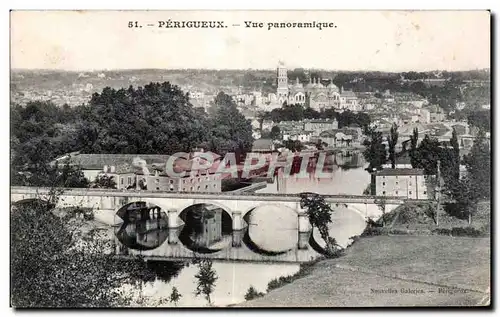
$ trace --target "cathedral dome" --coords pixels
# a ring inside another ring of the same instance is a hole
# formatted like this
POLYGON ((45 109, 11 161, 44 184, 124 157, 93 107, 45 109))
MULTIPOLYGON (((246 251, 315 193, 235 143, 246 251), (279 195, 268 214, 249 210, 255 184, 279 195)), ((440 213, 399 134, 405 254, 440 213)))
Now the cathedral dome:
POLYGON ((296 90, 300 90, 303 89, 303 84, 301 83, 300 82, 299 78, 297 77, 294 86, 293 84, 293 88, 296 90))
POLYGON ((311 78, 309 82, 306 86, 306 88, 310 89, 313 88, 314 88, 314 84, 312 83, 311 78))
POLYGON ((340 92, 339 91, 338 85, 337 87, 333 82, 333 79, 331 79, 329 85, 326 87, 330 90, 332 90, 336 92, 340 92))

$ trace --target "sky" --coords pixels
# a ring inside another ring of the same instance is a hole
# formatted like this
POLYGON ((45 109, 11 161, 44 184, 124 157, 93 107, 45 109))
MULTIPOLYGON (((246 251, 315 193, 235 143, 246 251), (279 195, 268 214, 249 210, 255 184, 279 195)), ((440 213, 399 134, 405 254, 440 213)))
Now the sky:
POLYGON ((332 70, 422 71, 431 70, 464 70, 490 68, 490 13, 486 11, 12 11, 11 16, 11 67, 15 69, 98 70, 155 68, 160 69, 204 68, 213 69, 274 69, 281 60, 289 68, 299 67, 332 70), (159 21, 223 21, 227 28, 158 28, 159 21), (314 22, 334 23, 337 27, 320 30, 316 28, 274 29, 268 30, 268 22, 314 22), (245 21, 263 22, 264 28, 245 28, 245 21), (128 28, 128 21, 137 21, 143 28, 128 28))

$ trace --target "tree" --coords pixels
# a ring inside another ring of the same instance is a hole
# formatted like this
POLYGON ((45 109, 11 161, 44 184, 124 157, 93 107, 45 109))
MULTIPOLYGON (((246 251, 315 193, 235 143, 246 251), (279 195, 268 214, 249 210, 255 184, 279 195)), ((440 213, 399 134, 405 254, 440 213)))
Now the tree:
POLYGON ((429 137, 429 135, 425 135, 425 136, 421 143, 417 149, 414 153, 414 157, 415 161, 411 163, 414 168, 419 168, 424 169, 424 173, 427 175, 437 175, 437 164, 442 154, 440 142, 437 139, 429 137))
POLYGON ((452 162, 452 174, 454 179, 458 180, 459 176, 460 168, 460 149, 459 147, 458 136, 455 128, 453 128, 452 135, 452 137, 450 141, 450 145, 452 146, 453 155, 452 162))
POLYGON ((419 160, 417 156, 418 138, 418 128, 414 128, 412 136, 410 138, 410 152, 409 152, 411 163, 413 168, 416 168, 417 165, 419 160))
POLYGON ((263 121, 269 116, 269 112, 262 111, 258 111, 256 117, 259 123, 259 130, 262 134, 263 121))
POLYGON ((280 128, 277 126, 273 126, 270 133, 270 138, 274 140, 279 139, 281 134, 280 128))
POLYGON ((491 125, 491 118, 490 111, 488 110, 481 110, 479 111, 473 111, 467 118, 469 125, 475 127, 484 131, 490 131, 491 125))
POLYGON ((390 130, 390 135, 388 140, 389 150, 388 148, 389 155, 389 159, 391 162, 391 167, 394 169, 396 165, 396 161, 395 148, 396 145, 398 140, 398 132, 397 130, 398 128, 396 124, 393 124, 390 130))
POLYGON ((197 280, 197 287, 195 293, 196 296, 203 295, 207 301, 209 305, 212 305, 211 296, 214 290, 215 286, 215 282, 217 281, 218 277, 215 271, 212 267, 212 261, 209 259, 203 259, 195 261, 198 266, 199 270, 195 277, 197 280))
POLYGON ((378 207, 382 213, 382 220, 384 227, 386 224, 386 219, 385 215, 386 207, 386 201, 385 197, 381 197, 383 198, 376 199, 375 202, 378 207))
POLYGON ((387 157, 385 146, 383 143, 382 133, 378 132, 373 129, 369 129, 368 134, 368 138, 364 140, 365 149, 363 153, 364 157, 369 163, 368 170, 372 171, 374 169, 380 169, 386 161, 386 155, 387 157))
POLYGON ((250 286, 246 293, 244 297, 246 301, 252 300, 256 298, 264 296, 264 293, 260 292, 259 292, 252 286, 250 286))
POLYGON ((323 197, 317 194, 301 194, 301 208, 307 209, 306 210, 311 226, 317 228, 322 238, 325 242, 326 246, 325 251, 328 256, 333 256, 342 248, 338 244, 334 238, 330 237, 329 232, 328 226, 331 222, 332 224, 331 215, 333 212, 329 204, 327 204, 323 197))
POLYGON ((460 196, 461 194, 459 183, 460 179, 460 152, 457 134, 455 129, 453 128, 452 137, 450 141, 451 149, 448 147, 441 149, 441 156, 440 154, 442 165, 442 172, 444 184, 443 189, 446 189, 447 193, 456 199, 456 197, 460 196))
POLYGON ((102 307, 127 306, 133 298, 119 290, 124 283, 134 284, 139 280, 139 276, 148 274, 143 262, 139 260, 122 261, 114 257, 112 253, 106 251, 112 247, 109 242, 98 239, 85 239, 78 230, 74 219, 69 215, 62 217, 55 216, 51 211, 58 197, 50 198, 51 203, 40 201, 14 206, 11 212, 11 302, 14 307, 102 307))
POLYGON ((317 150, 323 150, 324 148, 323 144, 325 143, 320 139, 318 139, 315 145, 316 145, 317 150))
POLYGON ((304 145, 298 140, 287 140, 283 142, 285 147, 289 150, 293 152, 299 152, 303 150, 304 149, 304 145))
POLYGON ((91 186, 94 188, 103 188, 116 189, 117 187, 117 185, 115 181, 113 176, 111 176, 103 174, 104 175, 101 175, 97 176, 91 186))
POLYGON ((115 90, 108 87, 104 88, 101 93, 93 94, 88 104, 79 108, 82 125, 82 129, 79 134, 79 140, 86 140, 80 150, 84 153, 129 153, 160 154, 180 152, 188 152, 205 140, 208 135, 206 117, 200 116, 189 102, 189 96, 176 86, 164 81, 164 83, 151 83, 142 87, 115 90), (85 135, 91 131, 90 139, 85 135))
POLYGON ((473 146, 469 155, 464 158, 464 161, 467 168, 467 174, 464 179, 460 181, 462 194, 457 197, 457 199, 464 207, 468 216, 470 225, 472 222, 472 216, 475 212, 477 208, 477 203, 482 199, 489 199, 491 194, 491 163, 490 150, 486 140, 484 131, 480 130, 478 135, 474 142, 473 146))
POLYGON ((210 118, 210 131, 208 137, 211 142, 212 146, 211 150, 220 154, 231 152, 243 153, 249 151, 253 143, 252 130, 250 122, 240 113, 230 96, 221 91, 216 97, 214 103, 214 109, 210 118))
POLYGON ((172 291, 169 297, 169 300, 172 304, 173 302, 176 307, 177 305, 180 300, 182 296, 178 291, 178 289, 174 286, 172 289, 172 291))

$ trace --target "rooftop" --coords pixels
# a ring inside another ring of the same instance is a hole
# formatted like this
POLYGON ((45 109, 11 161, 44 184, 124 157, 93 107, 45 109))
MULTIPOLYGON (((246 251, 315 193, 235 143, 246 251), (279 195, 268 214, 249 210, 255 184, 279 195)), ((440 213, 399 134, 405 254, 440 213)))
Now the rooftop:
POLYGON ((304 120, 304 123, 333 123, 338 120, 334 119, 313 119, 311 120, 304 120))
POLYGON ((73 153, 67 154, 56 159, 51 163, 59 162, 64 163, 66 159, 70 159, 70 164, 74 165, 78 165, 83 169, 89 170, 94 169, 101 170, 105 165, 110 166, 122 166, 131 165, 135 159, 140 159, 145 160, 148 166, 155 164, 165 164, 170 156, 169 155, 151 154, 82 154, 78 153, 73 153))
POLYGON ((253 142, 252 151, 271 151, 274 149, 273 140, 271 139, 258 139, 253 142))
POLYGON ((355 128, 345 127, 344 128, 328 130, 320 133, 320 137, 336 137, 337 139, 337 134, 341 134, 344 136, 351 136, 352 138, 356 138, 360 137, 360 133, 359 128, 355 128))
POLYGON ((375 172, 376 176, 400 176, 419 175, 425 175, 423 169, 403 168, 401 169, 385 169, 375 172))

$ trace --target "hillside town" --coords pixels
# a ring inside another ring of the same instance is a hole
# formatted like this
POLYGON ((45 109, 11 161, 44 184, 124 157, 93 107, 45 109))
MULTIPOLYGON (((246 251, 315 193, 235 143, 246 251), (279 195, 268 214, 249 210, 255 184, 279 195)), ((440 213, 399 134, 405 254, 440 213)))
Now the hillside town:
MULTIPOLYGON (((253 143, 252 152, 268 154, 277 153, 284 162, 286 154, 304 150, 315 152, 346 153, 365 151, 370 138, 369 131, 380 133, 384 147, 390 147, 391 129, 397 127, 398 137, 394 147, 398 161, 390 175, 424 175, 422 170, 412 170, 407 152, 415 132, 418 131, 417 147, 427 136, 448 145, 453 137, 457 138, 461 157, 469 153, 480 128, 471 125, 467 117, 455 118, 454 112, 473 107, 463 102, 449 106, 448 111, 424 97, 413 92, 369 91, 355 91, 336 86, 334 78, 325 79, 316 72, 313 78, 311 71, 305 70, 294 79, 290 78, 290 73, 283 62, 279 62, 275 74, 274 83, 275 91, 265 94, 261 91, 242 92, 242 87, 229 87, 224 93, 251 125, 253 143), (299 77, 306 78, 303 83, 299 77)), ((219 154, 211 152, 208 148, 191 148, 191 156, 184 162, 175 163, 182 165, 182 169, 191 173, 188 179, 171 178, 166 175, 164 164, 173 153, 157 156, 139 153, 135 155, 111 154, 92 154, 68 153, 52 158, 52 164, 70 159, 72 165, 81 167, 89 183, 102 176, 113 179, 119 189, 142 188, 152 190, 218 192, 222 191, 221 181, 229 176, 217 175, 216 169, 222 158, 219 154), (215 160, 210 171, 193 174, 190 169, 200 150, 210 154, 215 160), (149 157, 151 161, 147 163, 141 161, 149 157)), ((79 73, 68 95, 68 90, 21 91, 18 85, 14 85, 12 103, 32 102, 38 100, 67 105, 84 103, 90 99, 94 89, 92 80, 107 80, 109 75, 102 72, 94 75, 79 73), (75 83, 87 78, 87 84, 75 83)), ((218 96, 209 90, 203 90, 190 85, 178 87, 185 93, 193 107, 206 113, 211 111, 218 96)), ((440 72, 433 78, 409 80, 401 76, 400 81, 441 87, 444 82, 450 82, 450 78, 443 79, 440 72)), ((412 191, 400 191, 387 188, 383 191, 373 190, 378 194, 392 196, 413 196, 412 191)), ((484 86, 484 80, 467 80, 459 85, 460 90, 484 86)), ((481 105, 477 110, 488 110, 490 105, 481 105)), ((17 74, 17 79, 22 81, 27 74, 17 74)), ((134 76, 129 79, 133 83, 141 80, 134 76)), ((243 163, 238 168, 240 177, 243 171, 243 163)), ((484 136, 488 141, 491 133, 487 131, 484 136)), ((372 178, 372 189, 378 180, 372 178)), ((385 161, 380 167, 389 166, 385 161)), ((421 190, 420 196, 428 191, 421 190)), ((254 177, 260 176, 254 170, 254 177)), ((119 79, 124 80, 123 74, 119 79)))

